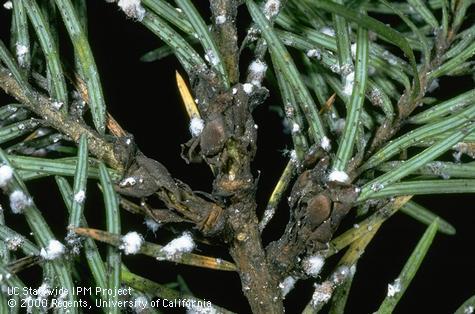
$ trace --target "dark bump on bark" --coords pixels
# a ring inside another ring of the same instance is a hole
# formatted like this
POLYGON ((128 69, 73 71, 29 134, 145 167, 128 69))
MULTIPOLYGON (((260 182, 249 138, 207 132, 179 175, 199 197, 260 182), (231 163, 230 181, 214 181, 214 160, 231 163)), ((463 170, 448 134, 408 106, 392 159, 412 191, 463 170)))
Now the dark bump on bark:
POLYGON ((348 184, 336 184, 326 181, 329 165, 329 160, 328 156, 323 155, 313 168, 303 171, 296 180, 292 189, 289 204, 291 211, 291 217, 281 238, 269 244, 266 249, 268 258, 272 263, 273 270, 281 280, 296 272, 299 277, 306 278, 307 276, 300 268, 297 262, 299 258, 320 253, 328 248, 328 243, 341 222, 353 206, 357 196, 355 187, 348 184))

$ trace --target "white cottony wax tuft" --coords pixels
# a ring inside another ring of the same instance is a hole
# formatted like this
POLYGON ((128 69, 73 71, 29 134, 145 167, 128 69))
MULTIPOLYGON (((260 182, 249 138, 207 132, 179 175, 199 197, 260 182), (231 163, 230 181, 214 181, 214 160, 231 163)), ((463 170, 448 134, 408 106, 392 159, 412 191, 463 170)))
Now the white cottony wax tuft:
POLYGON ((11 180, 13 176, 13 170, 10 166, 6 165, 2 165, 1 167, 0 165, 0 187, 5 187, 11 180))
POLYGON ((321 54, 319 50, 317 49, 311 49, 306 52, 306 55, 310 58, 315 58, 319 59, 321 58, 321 54))
POLYGON ((354 72, 351 72, 347 74, 344 80, 345 84, 343 89, 343 93, 348 96, 351 96, 353 90, 355 74, 354 72))
POLYGON ((470 305, 466 307, 465 306, 464 313, 465 314, 470 314, 474 313, 474 309, 475 310, 474 306, 470 305))
POLYGON ((321 32, 326 35, 334 37, 335 35, 335 30, 333 28, 329 27, 324 27, 320 29, 320 33, 321 32))
POLYGON ((120 187, 125 187, 134 186, 137 182, 137 180, 133 177, 127 177, 123 179, 119 184, 120 187))
POLYGON ((12 251, 16 251, 24 242, 24 241, 23 237, 19 236, 14 236, 16 237, 10 237, 5 239, 5 243, 7 244, 7 248, 12 251))
POLYGON ((217 55, 212 51, 210 49, 205 55, 205 60, 209 62, 210 64, 214 66, 218 64, 219 64, 219 59, 217 55))
POLYGON ((249 77, 251 81, 252 84, 257 86, 261 86, 261 83, 264 77, 268 67, 266 63, 262 61, 257 59, 252 62, 249 68, 249 77))
POLYGON ((145 15, 145 9, 142 7, 141 0, 119 0, 118 5, 124 12, 126 15, 139 21, 142 21, 145 15))
POLYGON ((325 261, 323 257, 322 256, 317 254, 318 255, 313 255, 306 258, 304 260, 302 263, 303 268, 306 274, 313 277, 317 277, 321 270, 324 265, 325 261))
POLYGON ((316 284, 314 293, 312 297, 312 305, 315 307, 320 306, 323 304, 327 303, 331 298, 333 291, 333 287, 331 283, 327 281, 324 282, 320 284, 316 284))
POLYGON ((293 123, 292 128, 292 133, 296 133, 300 131, 300 125, 297 123, 293 123))
POLYGON ((329 138, 325 136, 321 139, 320 147, 321 146, 325 151, 329 151, 331 148, 331 143, 329 138))
POLYGON ((11 210, 14 214, 18 214, 22 212, 24 209, 32 204, 32 200, 27 196, 20 190, 15 190, 17 191, 12 192, 9 197, 11 210))
POLYGON ((290 158, 292 162, 296 163, 298 162, 298 158, 297 154, 295 150, 292 150, 290 153, 290 158))
POLYGON ((64 245, 60 242, 54 239, 51 239, 46 248, 42 248, 40 252, 40 256, 44 258, 46 260, 53 260, 58 258, 65 253, 65 249, 64 245))
POLYGON ((281 4, 280 0, 267 0, 264 6, 264 13, 268 20, 275 16, 279 12, 281 4))
POLYGON ((388 286, 388 290, 387 295, 389 297, 393 297, 398 293, 401 291, 402 287, 401 283, 399 278, 398 278, 394 280, 393 284, 389 284, 388 286))
POLYGON ((192 238, 190 233, 186 232, 184 232, 181 236, 171 241, 165 246, 161 249, 166 255, 168 259, 171 259, 175 257, 179 256, 184 253, 188 253, 192 251, 195 247, 195 244, 192 238))
POLYGON ((266 63, 259 60, 256 60, 252 62, 250 66, 250 71, 254 73, 261 73, 266 71, 267 69, 267 65, 266 63))
POLYGON ((356 43, 353 43, 351 46, 351 54, 354 59, 356 57, 356 53, 357 47, 356 43))
POLYGON ((25 64, 26 55, 28 54, 29 50, 30 49, 26 46, 21 44, 17 44, 16 47, 16 53, 18 60, 19 64, 22 66, 26 65, 25 64))
POLYGON ((63 102, 54 101, 52 104, 52 107, 56 110, 60 110, 62 108, 63 104, 63 102))
POLYGON ((204 122, 204 120, 198 117, 193 117, 190 121, 189 129, 192 136, 195 137, 199 136, 203 130, 205 125, 204 122))
POLYGON ((123 236, 121 240, 122 242, 120 246, 119 245, 119 249, 123 250, 126 255, 138 253, 144 241, 143 236, 138 233, 134 231, 135 232, 130 232, 123 236))
POLYGON ((293 277, 291 276, 287 276, 280 284, 279 282, 279 287, 281 290, 283 298, 284 297, 293 289, 295 284, 297 280, 293 277))
POLYGON ((243 84, 243 89, 246 94, 251 94, 253 90, 253 88, 254 88, 252 84, 248 83, 244 83, 246 84, 243 84))
POLYGON ((74 195, 74 201, 81 204, 83 203, 86 197, 85 193, 86 192, 82 190, 78 192, 74 195))
POLYGON ((349 180, 349 176, 343 171, 333 170, 330 174, 328 178, 328 180, 332 182, 336 182, 347 183, 349 180))
POLYGON ((13 8, 13 4, 12 1, 6 1, 3 5, 3 7, 7 10, 11 10, 13 8))
POLYGON ((218 15, 215 20, 216 24, 220 25, 221 24, 225 23, 226 21, 226 16, 224 15, 218 15))

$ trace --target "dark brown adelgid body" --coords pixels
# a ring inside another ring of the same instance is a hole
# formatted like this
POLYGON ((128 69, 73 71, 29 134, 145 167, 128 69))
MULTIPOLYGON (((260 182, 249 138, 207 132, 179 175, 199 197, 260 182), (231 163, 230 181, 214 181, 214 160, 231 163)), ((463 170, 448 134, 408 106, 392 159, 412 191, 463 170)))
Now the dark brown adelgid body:
POLYGON ((222 148, 226 141, 226 130, 223 119, 220 115, 214 119, 206 123, 206 124, 200 136, 200 144, 201 152, 206 156, 213 156, 220 152, 222 148))
POLYGON ((352 207, 357 195, 355 187, 348 185, 336 184, 332 182, 327 182, 329 162, 328 156, 323 156, 312 169, 303 171, 297 179, 293 187, 289 201, 289 205, 291 209, 290 219, 283 236, 278 240, 268 244, 267 251, 270 261, 273 261, 273 266, 280 277, 284 278, 292 272, 297 272, 301 276, 306 276, 295 268, 301 257, 312 255, 327 249, 328 244, 341 221, 352 207))
POLYGON ((321 225, 324 221, 328 219, 331 212, 331 205, 332 207, 331 201, 328 196, 322 194, 318 194, 311 199, 307 205, 307 215, 309 223, 312 229, 317 227, 321 225))

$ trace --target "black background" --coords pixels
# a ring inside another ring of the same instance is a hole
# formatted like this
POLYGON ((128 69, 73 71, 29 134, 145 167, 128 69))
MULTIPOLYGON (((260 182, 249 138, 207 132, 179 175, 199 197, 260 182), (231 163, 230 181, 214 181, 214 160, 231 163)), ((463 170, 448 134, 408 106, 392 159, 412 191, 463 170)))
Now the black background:
MULTIPOLYGON (((109 111, 123 127, 133 134, 138 145, 145 154, 164 163, 173 175, 187 183, 195 190, 210 191, 212 177, 206 165, 188 165, 179 157, 180 145, 189 139, 187 120, 175 83, 175 70, 183 71, 172 56, 155 63, 143 63, 138 60, 141 55, 161 45, 160 41, 140 24, 128 19, 113 5, 107 4, 103 1, 89 1, 89 38, 99 71, 109 111)), ((455 237, 438 234, 422 266, 396 309, 396 313, 451 313, 465 300, 475 293, 475 265, 473 257, 473 227, 475 223, 474 195, 446 195, 440 196, 417 197, 420 202, 453 224, 458 229, 455 237)), ((425 230, 425 226, 399 213, 384 224, 360 260, 347 307, 347 313, 373 313, 387 293, 387 284, 396 278, 419 238, 425 230)), ((242 313, 249 312, 249 307, 240 290, 239 280, 236 274, 211 271, 159 262, 145 256, 127 256, 123 259, 132 271, 161 283, 166 283, 175 280, 177 273, 181 274, 194 294, 234 311, 242 313)), ((267 102, 255 111, 255 119, 259 126, 258 152, 253 169, 262 171, 258 193, 259 214, 261 214, 267 199, 286 161, 282 151, 291 147, 289 137, 282 133, 282 122, 278 115, 269 110, 269 106, 279 103, 276 95, 271 95, 267 102)), ((59 239, 63 238, 67 217, 53 180, 47 179, 30 183, 29 187, 37 204, 59 239)), ((105 229, 101 198, 94 181, 88 187, 86 215, 91 226, 105 229)), ((139 217, 124 213, 122 219, 123 234, 133 229, 145 234, 148 240, 163 244, 174 236, 169 230, 163 230, 154 235, 148 232, 139 217)), ((299 313, 312 294, 312 282, 300 282, 286 299, 287 313, 299 313)), ((442 81, 438 96, 445 98, 473 85, 473 80, 459 79, 442 81)), ((287 209, 283 207, 264 235, 266 242, 278 238, 288 216, 287 209)), ((1 8, 0 13, 0 34, 3 41, 8 42, 8 27, 11 13, 1 8)), ((34 286, 39 283, 38 268, 22 273, 23 281, 34 286)), ((22 217, 7 215, 7 223, 20 231, 27 229, 22 217)), ((215 248, 199 245, 200 251, 229 259, 223 248, 215 248)), ((0 93, 0 106, 12 100, 0 93)), ((62 46, 68 47, 67 38, 63 36, 62 46)), ((3 198, 4 208, 9 207, 3 198)), ((181 227, 172 227, 178 231, 181 227)))

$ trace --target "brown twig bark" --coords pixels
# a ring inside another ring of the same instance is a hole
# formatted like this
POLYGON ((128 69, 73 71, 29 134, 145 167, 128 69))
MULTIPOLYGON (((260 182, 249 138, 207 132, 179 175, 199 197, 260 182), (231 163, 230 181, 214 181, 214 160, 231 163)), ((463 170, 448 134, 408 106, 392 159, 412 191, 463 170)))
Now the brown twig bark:
POLYGON ((205 122, 205 128, 198 138, 194 138, 184 146, 184 155, 187 160, 205 160, 215 171, 215 179, 213 183, 213 196, 221 199, 228 205, 225 210, 226 220, 224 238, 230 244, 230 252, 237 266, 242 285, 242 289, 254 313, 284 313, 281 293, 278 287, 278 279, 271 271, 262 243, 256 215, 255 188, 256 181, 251 172, 251 165, 256 149, 256 130, 251 110, 268 96, 265 89, 255 86, 250 95, 243 91, 242 84, 236 84, 239 80, 239 53, 235 18, 240 1, 232 0, 218 0, 209 2, 213 16, 213 31, 232 86, 231 90, 220 90, 221 85, 213 73, 196 75, 192 80, 195 95, 199 100, 200 114, 205 122))
POLYGON ((215 170, 215 178, 213 184, 213 196, 227 204, 225 211, 225 230, 223 234, 224 240, 230 244, 230 252, 237 266, 242 284, 243 292, 246 296, 254 313, 283 313, 282 299, 277 279, 272 273, 261 241, 256 214, 255 192, 256 188, 256 180, 251 171, 251 165, 256 149, 256 142, 257 132, 252 115, 253 104, 263 101, 265 93, 264 89, 255 87, 251 94, 246 93, 241 84, 236 84, 229 90, 220 89, 221 84, 215 80, 216 76, 211 73, 207 75, 200 75, 192 79, 194 88, 194 95, 199 99, 200 113, 205 125, 202 133, 185 144, 183 154, 186 159, 197 161, 203 160, 215 170))
POLYGON ((218 48, 229 77, 230 83, 233 85, 239 81, 239 54, 238 54, 236 21, 237 9, 239 4, 239 0, 216 0, 210 1, 210 5, 213 16, 213 29, 216 40, 218 44, 218 48))
POLYGON ((220 233, 224 225, 224 217, 222 208, 217 204, 204 199, 195 193, 185 184, 172 178, 167 169, 160 163, 143 155, 135 146, 129 137, 114 137, 110 139, 100 135, 81 120, 67 115, 55 109, 52 100, 34 89, 30 86, 26 88, 19 85, 8 70, 0 66, 0 88, 25 105, 30 110, 41 118, 44 125, 51 127, 66 135, 73 141, 77 143, 82 134, 87 134, 89 151, 96 157, 127 176, 137 178, 137 184, 130 186, 123 186, 117 185, 117 191, 122 194, 135 197, 147 197, 155 194, 170 208, 175 210, 188 220, 193 222, 205 235, 214 235, 220 233))
POLYGON ((77 143, 82 134, 86 134, 89 144, 89 148, 92 154, 109 165, 113 168, 120 171, 124 171, 130 161, 131 154, 126 143, 115 143, 107 141, 103 138, 95 131, 86 125, 65 115, 60 111, 56 110, 52 104, 54 102, 49 98, 30 87, 26 89, 20 85, 6 68, 0 66, 0 88, 26 106, 30 110, 42 118, 45 125, 53 127, 63 134, 67 135, 72 140, 77 143))
MULTIPOLYGON (((254 180, 250 167, 255 151, 256 131, 250 108, 263 101, 266 95, 266 89, 257 88, 251 95, 246 94, 240 84, 234 87, 238 92, 220 90, 221 84, 211 72, 209 76, 195 77, 195 95, 201 99, 206 99, 206 107, 200 108, 206 124, 202 134, 191 141, 199 142, 199 156, 218 170, 214 184, 213 196, 223 201, 218 203, 207 200, 195 193, 185 184, 173 178, 162 164, 143 155, 133 144, 131 136, 106 138, 87 126, 82 119, 58 111, 54 108, 52 100, 30 86, 20 86, 8 70, 0 66, 0 87, 41 118, 44 125, 51 127, 68 136, 72 141, 77 142, 82 134, 86 134, 90 152, 113 168, 122 172, 124 176, 138 178, 138 183, 132 186, 117 186, 117 191, 125 196, 144 197, 155 195, 169 208, 175 210, 188 221, 192 221, 205 236, 222 236, 230 245, 230 251, 236 262, 243 285, 243 290, 254 313, 283 313, 283 305, 278 283, 270 272, 258 229, 258 221, 255 213, 254 180), (229 203, 224 209, 222 203, 229 203)), ((227 68, 238 74, 237 63, 230 62, 227 68)), ((237 54, 237 44, 228 46, 237 54)))

